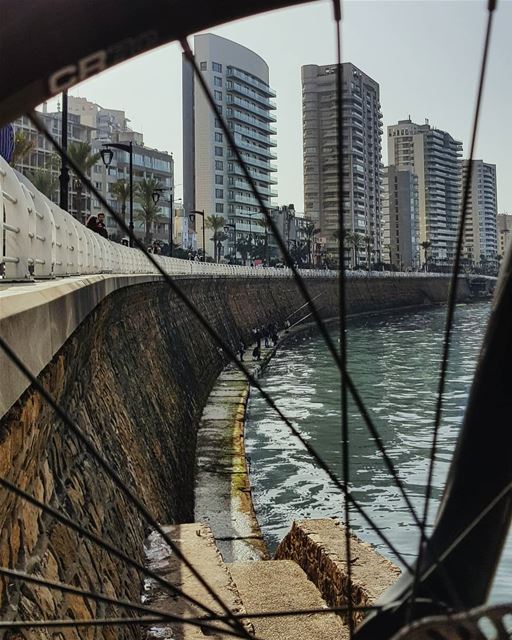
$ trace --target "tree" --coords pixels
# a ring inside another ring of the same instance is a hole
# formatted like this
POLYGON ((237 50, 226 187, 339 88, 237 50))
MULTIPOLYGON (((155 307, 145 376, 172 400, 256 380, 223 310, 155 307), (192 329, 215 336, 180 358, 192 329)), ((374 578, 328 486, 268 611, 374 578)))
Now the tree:
POLYGON ((29 137, 25 132, 19 130, 15 132, 14 141, 14 146, 12 159, 10 164, 13 166, 20 163, 25 157, 33 151, 36 145, 35 139, 29 137))
POLYGON ((320 229, 315 227, 313 222, 309 222, 304 226, 304 231, 308 252, 308 268, 311 268, 312 258, 311 246, 315 236, 320 232, 320 229))
POLYGON ((121 214, 123 219, 126 223, 126 203, 130 196, 130 186, 125 180, 119 180, 112 185, 111 192, 117 202, 121 204, 121 214))
MULTIPOLYGON (((88 176, 91 168, 100 159, 100 153, 92 153, 91 146, 88 142, 77 142, 71 143, 68 148, 68 156, 78 167, 82 173, 88 176)), ((86 221, 82 217, 82 201, 83 185, 81 179, 75 174, 77 179, 76 184, 77 203, 76 208, 76 218, 84 222, 86 221)))
POLYGON ((58 177, 47 168, 39 168, 30 172, 28 176, 34 187, 51 200, 53 197, 58 187, 58 177))
POLYGON ((139 221, 144 223, 145 227, 145 235, 144 240, 147 245, 151 244, 152 227, 161 209, 155 203, 153 199, 153 195, 155 191, 162 188, 159 180, 155 178, 143 178, 136 186, 136 201, 140 204, 140 208, 135 214, 135 218, 139 221))
POLYGON ((243 237, 237 241, 237 247, 238 251, 242 259, 243 264, 246 265, 248 255, 251 253, 252 245, 252 240, 248 237, 243 237))
POLYGON ((346 240, 349 246, 352 246, 353 250, 353 254, 354 260, 353 259, 354 268, 357 269, 358 265, 358 255, 360 250, 365 247, 365 242, 363 234, 356 232, 348 232, 346 236, 346 240))
POLYGON ((227 236, 224 232, 224 228, 225 220, 223 216, 214 214, 206 217, 206 227, 213 229, 213 235, 211 239, 214 244, 214 261, 217 262, 219 261, 220 253, 218 244, 227 238, 227 236))
POLYGON ((371 254, 372 236, 368 235, 364 235, 363 238, 366 247, 366 251, 367 265, 368 270, 371 270, 371 254))
POLYGON ((429 256, 428 255, 428 251, 431 245, 431 241, 425 241, 419 244, 424 250, 424 259, 425 271, 428 271, 428 260, 429 256))

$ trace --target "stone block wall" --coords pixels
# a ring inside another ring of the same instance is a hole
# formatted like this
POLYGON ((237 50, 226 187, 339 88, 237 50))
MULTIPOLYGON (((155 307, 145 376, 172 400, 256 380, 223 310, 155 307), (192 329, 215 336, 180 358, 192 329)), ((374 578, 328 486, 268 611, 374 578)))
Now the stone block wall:
MULTIPOLYGON (((62 404, 99 450, 160 521, 168 524, 193 520, 193 475, 197 424, 211 387, 226 361, 204 329, 162 282, 127 287, 110 295, 87 318, 42 372, 40 379, 46 389, 62 404)), ((144 539, 148 531, 145 523, 37 393, 29 388, 0 422, 0 474, 60 510, 142 563, 144 539)), ((133 570, 19 498, 0 489, 0 564, 107 594, 139 601, 142 581, 133 570)), ((179 283, 202 313, 235 349, 241 336, 248 340, 253 325, 282 320, 303 303, 292 280, 185 279, 179 283)), ((0 582, 0 615, 2 619, 112 617, 124 614, 111 606, 2 578, 0 582)), ((349 311, 376 310, 383 307, 416 305, 446 299, 447 281, 433 280, 356 281, 349 284, 349 311)), ((105 628, 7 634, 8 638, 139 638, 139 629, 105 628)), ((337 282, 316 280, 308 285, 325 318, 335 316, 337 307, 337 282)))

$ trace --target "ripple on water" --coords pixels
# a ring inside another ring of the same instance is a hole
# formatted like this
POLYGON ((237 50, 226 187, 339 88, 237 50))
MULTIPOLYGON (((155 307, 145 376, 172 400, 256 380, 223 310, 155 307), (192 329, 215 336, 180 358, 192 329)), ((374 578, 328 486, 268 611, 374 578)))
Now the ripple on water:
MULTIPOLYGON (((350 320, 347 337, 349 370, 358 389, 368 406, 415 509, 421 513, 429 462, 445 315, 445 308, 376 318, 350 320)), ((271 548, 286 534, 293 519, 334 517, 342 514, 342 497, 322 471, 316 467, 302 447, 255 391, 250 400, 246 440, 247 451, 251 459, 251 475, 256 509, 264 533, 271 548)), ((302 433, 341 478, 340 419, 340 378, 319 336, 278 351, 261 381, 285 415, 292 419, 302 433)), ((407 560, 413 560, 417 553, 418 535, 411 516, 387 472, 375 445, 354 404, 349 403, 352 492, 407 560)), ((489 311, 489 304, 458 305, 435 468, 431 514, 434 518, 463 416, 477 356, 489 311)), ((512 536, 508 542, 492 595, 494 601, 508 599, 512 580, 512 536)), ((353 515, 353 531, 387 553, 380 540, 360 516, 353 515)))

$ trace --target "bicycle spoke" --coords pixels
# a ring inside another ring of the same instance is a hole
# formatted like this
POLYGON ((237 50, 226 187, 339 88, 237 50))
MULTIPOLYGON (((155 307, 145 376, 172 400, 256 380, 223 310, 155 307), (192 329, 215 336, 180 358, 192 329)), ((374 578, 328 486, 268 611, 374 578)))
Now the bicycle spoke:
POLYGON ((457 296, 458 280, 464 237, 464 225, 466 220, 472 181, 472 167, 475 150, 482 99, 492 32, 492 22, 497 0, 487 0, 487 22, 481 64, 474 116, 472 128, 468 168, 463 188, 463 199, 458 229, 456 249, 451 281, 449 290, 445 329, 436 404, 432 442, 431 446, 421 530, 418 551, 417 567, 410 602, 408 623, 412 617, 415 598, 417 591, 422 562, 427 548, 426 528, 432 490, 436 454, 441 420, 444 395, 454 320, 454 315, 457 296))

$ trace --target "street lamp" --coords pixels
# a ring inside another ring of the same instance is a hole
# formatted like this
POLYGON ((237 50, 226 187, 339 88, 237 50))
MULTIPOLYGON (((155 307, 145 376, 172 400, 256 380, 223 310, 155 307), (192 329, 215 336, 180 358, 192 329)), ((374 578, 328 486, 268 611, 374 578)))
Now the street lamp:
POLYGON ((169 203, 170 207, 169 230, 168 234, 169 238, 170 257, 174 256, 173 255, 173 188, 172 187, 168 188, 157 188, 153 191, 152 196, 153 201, 155 205, 157 205, 164 191, 170 191, 169 203))
POLYGON ((129 246, 133 248, 133 231, 134 227, 133 222, 133 142, 129 141, 128 143, 103 143, 100 153, 103 163, 108 168, 113 159, 113 153, 112 148, 120 149, 129 153, 129 175, 130 197, 129 222, 129 246))
POLYGON ((203 248, 203 262, 206 262, 206 258, 205 235, 205 214, 204 210, 193 210, 189 212, 189 220, 195 224, 195 216, 198 215, 202 216, 202 228, 203 248))
POLYGON ((236 256, 237 252, 236 241, 237 240, 236 235, 236 224, 231 223, 227 223, 224 225, 224 229, 225 233, 229 235, 230 229, 233 229, 233 239, 234 237, 233 245, 234 259, 236 264, 236 256))

